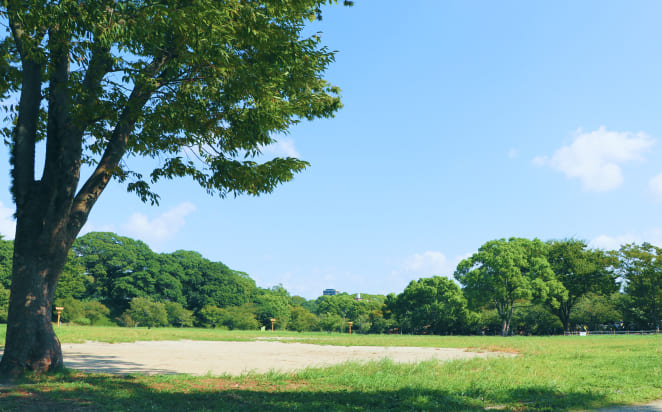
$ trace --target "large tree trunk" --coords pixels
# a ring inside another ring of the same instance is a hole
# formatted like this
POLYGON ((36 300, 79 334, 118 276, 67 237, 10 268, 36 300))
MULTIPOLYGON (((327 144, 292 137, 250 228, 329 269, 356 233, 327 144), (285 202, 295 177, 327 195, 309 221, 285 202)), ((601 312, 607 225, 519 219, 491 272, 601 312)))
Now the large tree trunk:
POLYGON ((174 54, 164 51, 143 70, 146 77, 136 81, 94 171, 78 191, 85 131, 97 121, 96 117, 103 108, 98 104, 104 76, 114 68, 109 45, 97 45, 91 48, 92 53, 81 85, 84 93, 80 94, 69 76, 69 63, 74 35, 72 25, 41 27, 24 26, 22 5, 10 1, 6 8, 12 35, 21 59, 22 71, 21 93, 11 149, 12 187, 17 221, 11 291, 5 349, 0 365, 0 378, 11 378, 27 371, 45 372, 62 367, 62 352, 51 323, 53 299, 56 285, 73 241, 85 223, 91 209, 115 172, 126 151, 128 141, 143 107, 162 83, 157 79, 174 54), (41 180, 36 180, 35 155, 39 134, 46 131, 46 154, 41 180), (41 122, 40 109, 47 103, 47 120, 45 129, 41 122), (41 91, 48 80, 47 102, 41 91))
POLYGON ((11 379, 27 371, 34 371, 38 373, 54 370, 63 367, 63 361, 60 343, 53 329, 52 322, 52 306, 56 285, 66 259, 70 241, 63 241, 52 233, 43 233, 40 222, 26 223, 19 218, 14 248, 11 293, 8 316, 6 340, 4 354, 0 363, 0 374, 6 379, 11 379))

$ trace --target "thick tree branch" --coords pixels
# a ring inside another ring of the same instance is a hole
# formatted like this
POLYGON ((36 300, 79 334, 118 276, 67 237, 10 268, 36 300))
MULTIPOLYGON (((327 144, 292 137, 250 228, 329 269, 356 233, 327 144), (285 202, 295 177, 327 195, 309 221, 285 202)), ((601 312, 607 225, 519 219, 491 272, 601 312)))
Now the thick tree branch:
MULTIPOLYGON (((105 75, 113 67, 108 47, 95 48, 76 100, 72 103, 70 93, 72 85, 69 84, 69 54, 67 38, 58 38, 58 33, 51 32, 49 46, 51 54, 51 70, 49 104, 48 137, 46 159, 43 182, 46 189, 54 191, 50 197, 58 207, 55 212, 59 217, 70 213, 80 176, 83 136, 85 131, 95 120, 95 105, 101 91, 101 83, 105 75), (77 113, 73 119, 72 113, 77 113)), ((67 236, 72 240, 76 233, 67 236)))
POLYGON ((171 56, 166 53, 155 58, 145 69, 146 76, 138 80, 125 106, 113 131, 110 139, 96 169, 88 179, 75 197, 70 220, 70 233, 77 233, 85 223, 91 209, 112 177, 126 151, 129 136, 133 131, 141 110, 161 84, 161 80, 158 76, 164 68, 171 56))
POLYGON ((75 138, 71 133, 69 72, 69 45, 67 33, 61 33, 53 28, 49 34, 48 48, 50 53, 48 111, 46 157, 44 171, 42 179, 43 189, 49 191, 48 199, 54 203, 50 209, 54 214, 59 215, 70 207, 77 184, 80 166, 81 148, 80 140, 76 145, 75 138))
POLYGON ((13 145, 11 153, 12 173, 12 192, 17 206, 17 210, 21 210, 34 186, 35 147, 41 97, 41 83, 42 63, 38 61, 37 53, 29 48, 24 40, 27 34, 16 18, 17 14, 16 5, 11 1, 8 7, 9 22, 14 40, 22 61, 22 81, 17 122, 15 128, 13 145))
POLYGON ((75 134, 79 135, 81 139, 86 129, 99 118, 95 109, 97 99, 102 91, 101 84, 103 79, 112 69, 112 60, 109 47, 96 47, 93 51, 85 76, 82 83, 82 90, 76 102, 78 115, 74 120, 75 134))

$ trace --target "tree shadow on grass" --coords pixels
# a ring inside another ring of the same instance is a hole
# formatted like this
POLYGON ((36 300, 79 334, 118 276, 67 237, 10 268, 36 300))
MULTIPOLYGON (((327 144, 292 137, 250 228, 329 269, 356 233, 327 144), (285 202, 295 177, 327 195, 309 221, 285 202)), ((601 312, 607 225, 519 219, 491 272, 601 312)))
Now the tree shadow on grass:
POLYGON ((489 399, 478 390, 462 393, 424 388, 404 388, 396 390, 355 390, 351 388, 312 388, 304 381, 297 381, 273 383, 240 379, 202 377, 198 378, 170 376, 159 379, 151 379, 139 376, 88 375, 71 373, 64 373, 32 383, 0 388, 0 410, 44 411, 49 410, 90 411, 145 411, 149 410, 188 411, 273 411, 282 412, 294 410, 317 411, 481 411, 489 410, 506 411, 558 411, 572 409, 589 409, 606 405, 603 395, 580 392, 560 392, 550 387, 530 387, 509 391, 499 391, 496 399, 489 399))
POLYGON ((69 352, 64 362, 67 368, 74 369, 89 373, 119 374, 134 374, 138 373, 149 374, 177 374, 177 371, 159 368, 148 367, 143 364, 122 360, 120 356, 100 355, 93 355, 74 352, 69 352))

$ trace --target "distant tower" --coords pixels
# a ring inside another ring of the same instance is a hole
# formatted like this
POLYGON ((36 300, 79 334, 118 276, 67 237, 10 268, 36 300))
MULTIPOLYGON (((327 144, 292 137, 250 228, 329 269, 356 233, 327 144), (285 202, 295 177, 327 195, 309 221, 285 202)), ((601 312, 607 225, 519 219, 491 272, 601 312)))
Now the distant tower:
POLYGON ((363 300, 361 299, 361 295, 360 293, 356 293, 355 300, 359 301, 363 300))

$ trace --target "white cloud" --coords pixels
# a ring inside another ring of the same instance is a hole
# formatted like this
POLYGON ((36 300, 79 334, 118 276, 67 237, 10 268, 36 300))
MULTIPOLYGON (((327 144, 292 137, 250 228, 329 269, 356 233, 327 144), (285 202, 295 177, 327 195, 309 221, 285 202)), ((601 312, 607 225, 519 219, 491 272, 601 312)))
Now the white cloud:
POLYGON ((606 250, 618 250, 623 245, 633 243, 640 244, 644 242, 662 246, 662 231, 658 228, 652 228, 642 233, 627 233, 625 234, 612 236, 603 234, 596 237, 589 242, 589 247, 606 250))
POLYGON ((590 191, 605 191, 612 190, 620 186, 623 181, 621 166, 627 162, 643 160, 643 154, 649 150, 656 141, 644 133, 617 132, 609 131, 604 127, 600 127, 597 131, 584 132, 580 129, 571 144, 561 147, 550 157, 540 156, 533 159, 534 164, 540 166, 548 166, 563 173, 570 178, 578 178, 582 183, 584 189, 590 191))
POLYGON ((14 210, 10 208, 4 206, 2 202, 0 202, 0 233, 4 238, 6 240, 13 240, 15 236, 15 232, 16 222, 13 216, 14 210))
POLYGON ((293 157, 297 158, 301 156, 295 148, 294 140, 290 138, 281 138, 276 142, 270 145, 261 147, 261 150, 264 155, 276 157, 293 157))
POLYGON ((472 255, 471 253, 460 255, 450 259, 443 253, 438 251, 427 251, 420 254, 414 254, 407 257, 400 261, 400 263, 388 261, 395 266, 390 275, 384 281, 389 288, 389 292, 400 293, 411 281, 434 276, 443 276, 454 280, 453 275, 459 262, 472 255))
POLYGON ((650 179, 649 184, 649 189, 652 194, 657 201, 661 201, 662 203, 662 173, 659 174, 650 179))
MULTIPOLYGON (((397 275, 425 277, 433 276, 437 275, 452 278, 458 264, 464 259, 472 255, 469 253, 457 256, 450 260, 444 253, 436 251, 427 251, 421 254, 415 254, 405 258, 400 270, 394 270, 391 275, 397 275)), ((408 280, 415 280, 413 277, 408 280)))
POLYGON ((639 243, 639 237, 635 235, 630 234, 616 236, 602 235, 596 237, 589 242, 589 247, 598 249, 609 250, 615 250, 619 249, 621 245, 632 243, 639 243))
POLYGON ((405 259, 404 270, 411 273, 418 273, 428 275, 437 275, 449 272, 449 263, 447 258, 443 253, 434 251, 427 251, 422 254, 415 254, 405 259))
POLYGON ((185 202, 165 212, 151 220, 146 215, 139 213, 134 213, 126 224, 122 225, 122 230, 129 236, 135 237, 144 241, 149 244, 153 242, 159 243, 171 239, 185 223, 185 217, 197 209, 191 202, 185 202))

